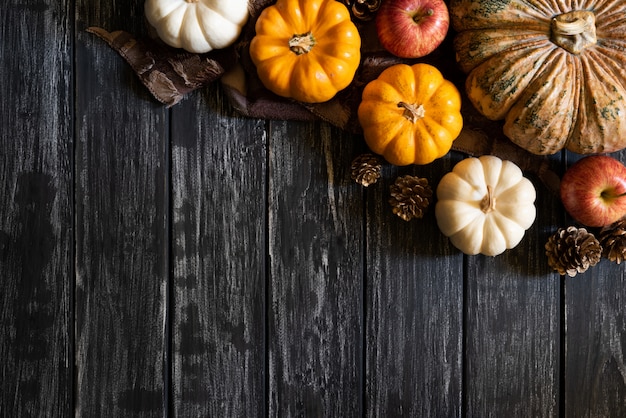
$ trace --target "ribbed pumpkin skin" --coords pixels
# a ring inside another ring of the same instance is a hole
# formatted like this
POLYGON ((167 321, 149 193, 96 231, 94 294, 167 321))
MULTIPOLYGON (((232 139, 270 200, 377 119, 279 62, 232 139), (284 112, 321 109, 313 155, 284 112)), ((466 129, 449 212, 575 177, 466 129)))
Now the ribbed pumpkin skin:
POLYGON ((448 153, 463 127, 463 120, 461 112, 461 95, 453 83, 445 79, 436 67, 422 62, 411 66, 404 64, 397 64, 387 68, 364 88, 361 102, 358 108, 358 118, 362 128, 365 141, 372 151, 384 157, 389 163, 399 166, 414 164, 422 165, 427 164, 448 153), (423 110, 423 114, 413 120, 408 117, 410 113, 402 104, 423 110))
POLYGON ((441 232, 449 238, 452 244, 466 254, 471 255, 481 254, 495 256, 518 245, 536 218, 536 209, 534 203, 536 199, 536 191, 531 181, 524 177, 522 171, 515 163, 490 155, 484 155, 478 158, 474 157, 467 158, 456 164, 452 171, 444 175, 437 186, 437 202, 435 208, 436 219, 441 232))
POLYGON ((248 0, 146 0, 144 4, 145 16, 149 24, 153 26, 161 40, 172 47, 181 48, 194 53, 206 53, 216 49, 222 49, 234 43, 237 39, 249 17, 248 6, 248 0))
POLYGON ((504 132, 514 143, 535 154, 553 154, 564 148, 577 153, 586 154, 618 151, 626 147, 626 18, 626 2, 622 0, 561 0, 556 2, 547 0, 452 0, 450 6, 451 21, 456 32, 455 48, 460 68, 467 73, 466 88, 469 99, 480 113, 493 120, 505 119, 504 132), (553 17, 575 11, 592 11, 595 18, 596 43, 588 45, 577 54, 567 50, 553 41, 551 25, 553 17))
POLYGON ((361 39, 357 28, 351 20, 350 12, 345 5, 334 0, 279 0, 274 4, 264 9, 255 25, 256 33, 250 44, 250 56, 265 87, 278 95, 308 103, 318 103, 328 101, 351 83, 360 64, 361 52, 361 39))

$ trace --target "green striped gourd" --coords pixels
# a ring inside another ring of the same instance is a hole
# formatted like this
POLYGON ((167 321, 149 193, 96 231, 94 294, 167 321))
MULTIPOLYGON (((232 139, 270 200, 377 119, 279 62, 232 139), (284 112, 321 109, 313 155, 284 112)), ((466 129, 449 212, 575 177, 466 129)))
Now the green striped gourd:
POLYGON ((461 69, 467 73, 466 88, 469 99, 480 113, 492 120, 504 120, 504 132, 514 143, 535 154, 552 154, 564 149, 583 154, 613 152, 626 148, 626 17, 626 1, 619 0, 452 0, 450 6, 452 25, 457 33, 454 42, 457 59, 461 69))

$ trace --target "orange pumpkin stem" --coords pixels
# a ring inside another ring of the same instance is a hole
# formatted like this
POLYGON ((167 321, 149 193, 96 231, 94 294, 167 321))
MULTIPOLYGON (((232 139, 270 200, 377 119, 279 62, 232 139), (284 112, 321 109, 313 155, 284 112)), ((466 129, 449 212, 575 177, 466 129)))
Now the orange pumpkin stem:
POLYGON ((493 190, 492 186, 488 185, 487 186, 487 193, 483 198, 480 203, 480 208, 484 213, 488 213, 496 209, 496 199, 494 195, 493 194, 493 190))
POLYGON ((403 116, 407 119, 413 123, 416 123, 417 121, 425 116, 425 110, 423 105, 421 103, 419 106, 415 104, 411 104, 404 102, 399 102, 398 105, 399 108, 404 108, 403 116))
POLYGON ((292 36, 288 43, 290 50, 297 55, 301 55, 307 53, 316 45, 316 41, 314 36, 310 32, 303 34, 296 34, 292 36))

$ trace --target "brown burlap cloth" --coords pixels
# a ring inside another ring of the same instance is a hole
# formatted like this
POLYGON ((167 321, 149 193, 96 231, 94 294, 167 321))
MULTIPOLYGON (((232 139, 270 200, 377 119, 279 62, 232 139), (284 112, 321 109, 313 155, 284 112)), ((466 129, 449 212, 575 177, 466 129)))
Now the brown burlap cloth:
MULTIPOLYGON (((220 81, 228 98, 234 109, 243 116, 254 118, 281 120, 323 120, 344 130, 359 135, 361 131, 356 112, 364 86, 379 75, 386 67, 398 63, 427 62, 434 65, 463 92, 464 76, 459 71, 455 62, 451 39, 455 34, 451 33, 440 47, 428 56, 418 60, 404 60, 387 53, 379 44, 373 20, 365 21, 354 19, 362 38, 362 53, 361 64, 352 83, 332 99, 324 103, 306 104, 276 96, 264 87, 258 78, 248 52, 249 44, 254 35, 254 25, 260 12, 276 0, 252 0, 249 5, 250 17, 237 42, 229 48, 204 54, 195 54, 169 47, 161 42, 152 34, 140 38, 125 31, 110 32, 97 26, 86 29, 105 41, 125 59, 142 82, 157 100, 167 106, 173 106, 192 92, 214 82, 220 81)), ((548 158, 534 155, 518 147, 503 136, 500 123, 488 120, 477 113, 465 99, 463 107, 464 127, 451 149, 473 156, 492 154, 514 162, 523 170, 535 174, 551 192, 558 193, 559 178, 550 168, 548 158)))

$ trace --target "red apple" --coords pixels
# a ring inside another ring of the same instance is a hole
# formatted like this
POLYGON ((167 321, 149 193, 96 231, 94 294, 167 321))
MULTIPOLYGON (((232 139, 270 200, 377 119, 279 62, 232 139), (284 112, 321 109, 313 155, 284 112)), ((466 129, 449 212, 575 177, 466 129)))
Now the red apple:
POLYGON ((560 196, 563 204, 568 213, 577 221, 586 226, 593 227, 599 227, 609 225, 626 215, 626 166, 616 159, 603 155, 594 155, 585 157, 573 164, 565 173, 561 181, 560 190, 560 196))
POLYGON ((384 0, 377 13, 376 20, 376 29, 380 42, 385 49, 398 57, 407 58, 417 58, 425 56, 437 48, 443 41, 447 33, 450 23, 448 9, 443 0, 384 0))

